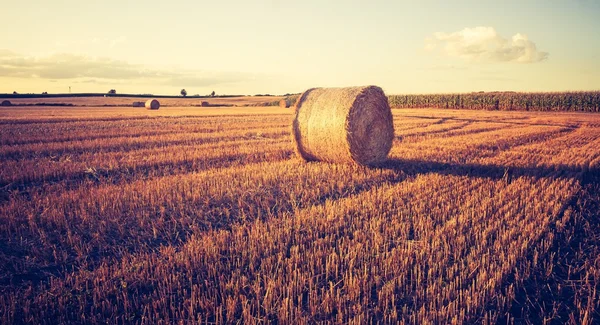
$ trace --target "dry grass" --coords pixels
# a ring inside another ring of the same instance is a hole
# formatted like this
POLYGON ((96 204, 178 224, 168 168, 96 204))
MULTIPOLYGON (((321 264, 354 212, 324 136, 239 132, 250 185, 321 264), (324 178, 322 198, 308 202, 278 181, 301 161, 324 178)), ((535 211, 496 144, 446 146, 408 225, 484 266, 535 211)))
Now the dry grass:
POLYGON ((21 107, 14 109, 6 109, 0 110, 0 121, 7 123, 14 122, 18 123, 47 122, 48 120, 55 121, 105 121, 129 119, 143 119, 159 117, 214 116, 220 116, 237 115, 241 116, 291 114, 288 109, 284 109, 269 107, 216 107, 212 108, 200 107, 164 107, 159 110, 142 110, 136 109, 130 106, 126 107, 74 107, 70 108, 58 107, 36 107, 21 107))
POLYGON ((3 166, 0 172, 0 323, 215 323, 370 323, 481 323, 546 322, 591 324, 600 320, 598 288, 600 281, 598 199, 600 156, 600 115, 434 110, 394 110, 395 138, 388 162, 380 168, 303 162, 294 157, 288 129, 294 113, 281 108, 166 108, 154 111, 125 108, 12 108, 0 111, 0 154, 3 166))

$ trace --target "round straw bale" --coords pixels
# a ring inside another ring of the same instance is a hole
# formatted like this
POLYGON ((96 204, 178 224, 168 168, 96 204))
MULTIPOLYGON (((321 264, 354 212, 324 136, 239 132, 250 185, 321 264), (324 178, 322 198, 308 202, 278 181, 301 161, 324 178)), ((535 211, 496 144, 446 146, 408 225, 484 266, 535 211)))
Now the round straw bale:
POLYGON ((160 104, 158 100, 154 99, 149 99, 151 100, 147 100, 145 104, 146 109, 151 110, 156 110, 160 108, 160 104))
POLYGON ((10 106, 13 104, 8 100, 3 100, 0 105, 3 106, 10 106))
POLYGON ((296 151, 304 160, 311 161, 344 162, 353 162, 363 165, 371 165, 384 162, 391 148, 394 135, 393 119, 387 98, 381 88, 373 86, 337 88, 315 88, 305 91, 297 100, 295 106, 295 116, 292 126, 293 139, 295 143, 296 151))
POLYGON ((209 102, 205 101, 201 101, 201 106, 204 107, 208 107, 210 106, 209 102))
POLYGON ((279 107, 282 108, 288 108, 289 106, 286 100, 287 99, 281 99, 279 102, 279 107))

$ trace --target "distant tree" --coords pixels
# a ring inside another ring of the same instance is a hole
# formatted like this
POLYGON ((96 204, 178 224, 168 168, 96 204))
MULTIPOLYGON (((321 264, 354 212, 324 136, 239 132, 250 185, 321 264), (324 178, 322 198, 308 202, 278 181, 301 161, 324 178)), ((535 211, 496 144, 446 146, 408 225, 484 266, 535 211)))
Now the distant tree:
POLYGON ((209 95, 212 97, 216 96, 215 95, 215 91, 211 91, 213 92, 209 95))
POLYGON ((114 89, 112 89, 108 91, 108 94, 112 95, 116 94, 116 90, 114 89))
POLYGON ((188 96, 187 95, 187 91, 184 89, 183 88, 180 92, 180 94, 184 97, 188 96))
POLYGON ((45 92, 42 92, 42 95, 47 95, 49 93, 45 92))
POLYGON ((15 91, 13 91, 13 95, 17 95, 18 93, 15 91))

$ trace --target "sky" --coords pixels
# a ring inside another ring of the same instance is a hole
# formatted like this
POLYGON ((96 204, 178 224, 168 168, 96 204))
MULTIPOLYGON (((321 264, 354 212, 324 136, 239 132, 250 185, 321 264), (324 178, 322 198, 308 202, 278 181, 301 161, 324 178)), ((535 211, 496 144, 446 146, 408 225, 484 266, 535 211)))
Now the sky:
POLYGON ((107 0, 101 1, 47 0, 3 0, 0 34, 0 93, 64 93, 103 92, 113 89, 120 93, 177 95, 184 88, 189 95, 224 94, 279 94, 303 92, 306 88, 378 85, 391 94, 472 92, 477 91, 549 91, 600 90, 600 0, 447 1, 413 0, 328 1, 240 0, 173 0, 167 1, 107 0))

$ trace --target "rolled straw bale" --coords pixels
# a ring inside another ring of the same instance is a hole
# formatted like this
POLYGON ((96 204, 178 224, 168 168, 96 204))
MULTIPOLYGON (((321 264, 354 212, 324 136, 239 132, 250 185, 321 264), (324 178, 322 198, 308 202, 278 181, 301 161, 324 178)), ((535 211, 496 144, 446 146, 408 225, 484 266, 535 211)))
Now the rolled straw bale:
POLYGON ((280 107, 284 108, 288 108, 294 106, 294 104, 297 100, 299 96, 300 95, 291 95, 286 97, 280 101, 280 107))
POLYGON ((296 146, 296 151, 304 160, 311 161, 344 162, 353 162, 363 165, 371 165, 385 161, 391 148, 394 135, 393 119, 387 98, 381 88, 373 86, 363 87, 333 88, 315 88, 305 91, 297 100, 295 107, 295 116, 292 126, 293 139, 296 146))
POLYGON ((298 95, 292 95, 285 97, 286 102, 288 107, 294 107, 294 105, 297 101, 298 97, 299 99, 300 94, 296 94, 298 95))
POLYGON ((205 101, 202 101, 201 104, 202 107, 208 107, 210 106, 209 102, 205 101))
POLYGON ((145 105, 146 109, 151 110, 156 110, 160 108, 160 104, 158 100, 154 99, 150 99, 145 102, 145 105))
POLYGON ((8 100, 3 100, 0 105, 1 106, 10 106, 13 104, 8 100))
POLYGON ((133 107, 145 107, 145 103, 140 101, 137 101, 133 102, 133 107))

